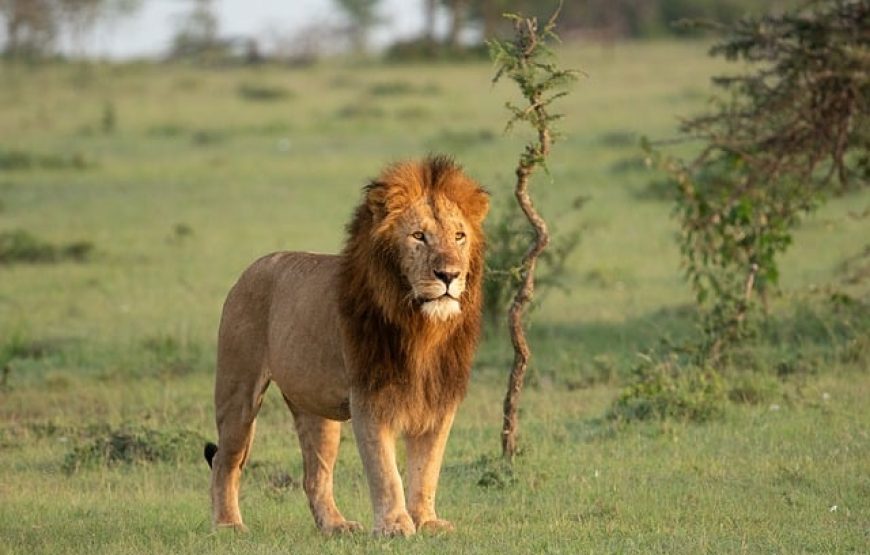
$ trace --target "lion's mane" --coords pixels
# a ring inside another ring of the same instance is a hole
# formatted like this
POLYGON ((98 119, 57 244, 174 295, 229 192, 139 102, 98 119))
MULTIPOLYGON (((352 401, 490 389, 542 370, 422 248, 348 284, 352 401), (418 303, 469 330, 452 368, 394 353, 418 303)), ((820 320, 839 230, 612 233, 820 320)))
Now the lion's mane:
POLYGON ((432 157, 421 162, 392 165, 366 187, 363 201, 357 208, 348 228, 339 277, 339 306, 353 392, 375 417, 391 422, 410 433, 423 432, 461 401, 466 394, 472 360, 480 335, 484 258, 483 216, 488 208, 488 195, 448 157, 432 157), (422 197, 431 199, 444 197, 459 207, 469 226, 470 253, 465 290, 461 298, 461 314, 444 321, 427 318, 409 300, 409 286, 400 269, 399 249, 390 238, 389 230, 397 215, 422 197))

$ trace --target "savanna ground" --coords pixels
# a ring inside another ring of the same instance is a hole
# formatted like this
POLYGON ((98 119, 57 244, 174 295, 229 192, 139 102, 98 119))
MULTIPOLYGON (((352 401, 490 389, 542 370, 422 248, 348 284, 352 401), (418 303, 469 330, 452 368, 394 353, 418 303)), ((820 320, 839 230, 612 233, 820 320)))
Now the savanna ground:
MULTIPOLYGON (((53 262, 0 264, 0 485, 0 553, 402 552, 455 553, 706 552, 867 552, 870 548, 870 394, 866 264, 870 195, 859 192, 831 201, 805 222, 782 265, 782 294, 771 298, 771 315, 758 339, 740 352, 729 379, 731 398, 722 416, 704 424, 676 421, 620 423, 605 416, 643 353, 665 339, 679 344, 695 332, 692 293, 681 277, 669 204, 646 185, 653 177, 638 162, 637 136, 672 137, 680 115, 701 109, 708 96, 708 76, 725 68, 696 43, 639 43, 565 48, 560 62, 589 73, 562 103, 564 137, 554 150, 550 178, 539 177, 533 186, 557 233, 580 229, 582 241, 568 261, 567 290, 548 292, 533 315, 533 367, 522 403, 521 453, 511 473, 498 462, 501 401, 512 354, 503 331, 488 329, 447 452, 439 494, 439 513, 457 524, 455 535, 386 540, 360 535, 326 540, 316 532, 300 485, 301 461, 289 414, 275 390, 267 395, 249 468, 243 479, 242 510, 251 534, 213 533, 210 526, 207 467, 201 457, 202 441, 215 438, 211 397, 216 327, 224 295, 248 262, 279 248, 336 252, 361 187, 385 162, 435 152, 451 153, 493 193, 497 213, 512 188, 512 167, 524 139, 522 133, 503 136, 504 101, 515 94, 508 84, 490 87, 491 65, 390 66, 331 63, 310 68, 202 69, 155 65, 0 67, 0 233, 21 229, 58 248, 53 262), (581 211, 569 208, 577 197, 587 197, 581 211)), ((367 487, 348 426, 336 478, 337 499, 346 516, 371 524, 367 487)))

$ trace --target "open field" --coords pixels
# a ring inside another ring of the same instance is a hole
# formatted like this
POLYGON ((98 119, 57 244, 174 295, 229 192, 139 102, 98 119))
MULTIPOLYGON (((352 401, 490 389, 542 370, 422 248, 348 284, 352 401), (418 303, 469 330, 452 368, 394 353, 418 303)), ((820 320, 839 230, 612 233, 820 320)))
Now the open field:
MULTIPOLYGON (((501 399, 512 354, 502 332, 489 329, 448 447, 439 495, 439 512, 458 526, 455 535, 394 540, 319 537, 300 485, 302 465, 289 415, 276 391, 270 391, 258 422, 258 435, 242 488, 242 512, 252 533, 241 536, 210 531, 207 469, 199 450, 213 436, 212 379, 216 328, 224 296, 242 269, 258 255, 280 249, 336 252, 364 181, 389 161, 434 152, 451 153, 493 193, 496 208, 511 194, 513 165, 524 135, 502 135, 510 86, 490 86, 490 64, 400 66, 327 64, 309 68, 203 69, 159 65, 0 67, 0 233, 20 228, 54 245, 88 241, 94 249, 86 261, 0 265, 0 387, 0 553, 322 553, 383 552, 459 553, 704 552, 870 552, 870 321, 866 257, 870 232, 867 191, 832 200, 806 222, 782 265, 782 295, 773 298, 768 332, 745 353, 737 378, 763 384, 764 393, 727 406, 724 417, 703 425, 681 422, 615 424, 604 417, 642 353, 665 339, 680 341, 693 333, 692 293, 681 277, 669 204, 648 194, 649 174, 637 165, 637 137, 671 138, 679 116, 704 107, 710 75, 726 68, 699 44, 663 42, 565 48, 562 63, 588 72, 562 104, 564 137, 554 150, 551 179, 541 175, 534 185, 557 231, 581 227, 582 241, 569 261, 568 292, 550 291, 535 312, 531 338, 535 356, 522 410, 522 453, 511 472, 498 463, 501 399), (152 463, 130 451, 131 463, 101 464, 99 440, 125 444, 142 440, 158 447, 152 463), (579 195, 589 198, 580 212, 566 209, 579 195)), ((370 524, 368 493, 348 425, 335 479, 338 502, 346 516, 370 524)))

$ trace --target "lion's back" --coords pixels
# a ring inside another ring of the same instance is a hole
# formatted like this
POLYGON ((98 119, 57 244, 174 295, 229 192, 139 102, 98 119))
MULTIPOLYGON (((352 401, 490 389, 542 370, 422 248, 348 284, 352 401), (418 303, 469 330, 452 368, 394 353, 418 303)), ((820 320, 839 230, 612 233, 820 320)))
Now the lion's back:
MULTIPOLYGON (((228 294, 224 307, 224 317, 240 317, 247 320, 258 320, 260 324, 269 325, 273 319, 283 314, 272 314, 276 308, 280 310, 292 307, 299 309, 321 309, 323 302, 329 303, 329 295, 324 299, 323 293, 332 292, 339 267, 337 255, 333 255, 304 252, 280 251, 263 256, 255 261, 244 271, 228 294)), ((284 319, 289 315, 283 313, 284 319)))
POLYGON ((340 263, 340 256, 305 252, 277 252, 262 257, 249 266, 232 289, 225 304, 221 325, 219 353, 228 348, 247 351, 262 350, 262 363, 288 400, 312 412, 335 418, 344 415, 336 413, 337 407, 345 407, 347 384, 342 353, 336 286, 340 263))

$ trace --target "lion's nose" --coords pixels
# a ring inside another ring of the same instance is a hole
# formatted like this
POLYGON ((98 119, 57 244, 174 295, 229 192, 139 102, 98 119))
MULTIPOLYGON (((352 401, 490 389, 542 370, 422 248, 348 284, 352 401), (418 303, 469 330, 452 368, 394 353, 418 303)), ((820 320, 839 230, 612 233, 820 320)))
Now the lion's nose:
POLYGON ((434 274, 437 278, 443 282, 449 287, 450 283, 455 279, 459 277, 460 272, 454 271, 434 270, 434 274))

